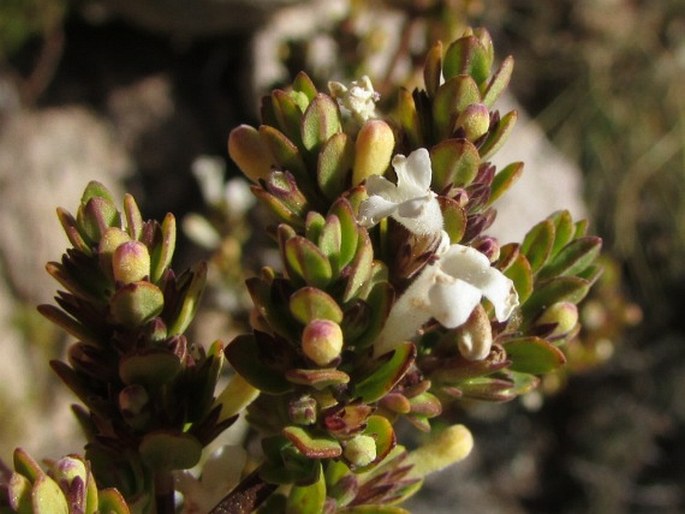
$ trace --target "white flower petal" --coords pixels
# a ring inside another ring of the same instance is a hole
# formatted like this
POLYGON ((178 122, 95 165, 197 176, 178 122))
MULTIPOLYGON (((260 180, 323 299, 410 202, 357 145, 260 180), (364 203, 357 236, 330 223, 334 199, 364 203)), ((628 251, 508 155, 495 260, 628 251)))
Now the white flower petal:
MULTIPOLYGON (((385 325, 374 346, 374 353, 378 355, 390 351, 400 343, 415 336, 420 328, 430 319, 434 318, 446 328, 455 328, 464 325, 484 295, 493 304, 497 321, 506 321, 518 304, 518 296, 513 282, 492 266, 485 256, 473 248, 461 245, 441 246, 437 254, 439 260, 426 266, 392 307, 385 325)), ((477 358, 484 353, 479 351, 477 358)))
POLYGON ((443 227, 443 217, 437 197, 430 187, 432 173, 429 152, 424 148, 420 148, 411 153, 408 157, 401 155, 395 155, 392 161, 397 177, 397 185, 380 176, 374 175, 367 178, 366 187, 369 198, 361 204, 360 211, 363 224, 368 227, 376 223, 384 216, 391 216, 413 233, 421 235, 429 235, 441 232, 443 227), (395 208, 391 209, 388 203, 393 203, 395 208))
POLYGON ((443 221, 442 212, 437 198, 431 195, 426 197, 411 200, 404 202, 398 206, 397 212, 393 217, 413 233, 420 235, 428 235, 435 234, 442 231, 443 225, 443 221))
POLYGON ((495 268, 491 267, 489 260, 482 253, 471 247, 460 245, 452 245, 440 259, 442 269, 448 274, 469 283, 480 290, 484 296, 490 300, 494 307, 497 320, 502 321, 508 319, 518 303, 518 296, 512 281, 495 268))
POLYGON ((365 187, 369 196, 381 196, 386 199, 397 202, 401 200, 397 194, 397 186, 384 177, 377 175, 371 175, 366 180, 365 187))
POLYGON ((450 281, 439 281, 430 289, 428 297, 430 302, 432 317, 436 319, 442 325, 447 328, 455 328, 464 324, 467 320, 475 307, 480 303, 482 296, 481 291, 467 282, 449 277, 450 281))
POLYGON ((406 157, 397 154, 393 159, 392 163, 398 177, 398 189, 417 194, 424 194, 430 190, 430 184, 432 177, 432 170, 429 152, 424 148, 419 148, 406 157))
POLYGON ((359 223, 363 226, 367 228, 371 227, 378 223, 383 218, 393 215, 396 211, 398 207, 396 203, 386 200, 380 196, 373 196, 361 204, 359 211, 359 223))

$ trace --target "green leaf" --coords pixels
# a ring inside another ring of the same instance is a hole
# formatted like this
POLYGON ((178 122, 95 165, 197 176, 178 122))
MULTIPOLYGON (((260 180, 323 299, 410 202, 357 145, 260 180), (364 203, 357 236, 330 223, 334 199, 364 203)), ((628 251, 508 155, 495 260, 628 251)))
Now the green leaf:
POLYGON ((503 116, 497 124, 490 131, 486 140, 479 149, 480 154, 483 161, 487 160, 497 152, 506 141, 516 122, 518 115, 516 111, 511 111, 503 116))
POLYGON ((387 281, 378 283, 374 285, 364 303, 370 307, 365 311, 369 316, 365 325, 363 333, 357 338, 352 341, 357 348, 365 348, 372 344, 383 328, 392 306, 394 295, 394 291, 391 285, 387 281))
POLYGON ((511 56, 507 56, 491 79, 483 95, 483 103, 491 109, 496 101, 508 86, 514 67, 514 60, 511 56))
POLYGON ((244 123, 231 130, 228 140, 228 151, 229 155, 233 161, 247 178, 256 183, 267 176, 274 164, 274 160, 269 149, 260 135, 257 129, 244 123))
POLYGON ((467 216, 465 210, 460 206, 456 200, 443 196, 439 196, 438 198, 443 216, 443 228, 450 238, 451 244, 456 244, 460 242, 464 236, 467 224, 467 216))
POLYGON ((101 198, 113 204, 114 204, 114 199, 107 187, 101 183, 97 181, 90 181, 87 185, 82 195, 80 202, 83 206, 84 205, 93 198, 101 198))
POLYGON ((530 263, 524 255, 519 253, 511 265, 505 270, 504 275, 511 279, 513 282, 519 297, 520 304, 523 304, 531 294, 533 290, 534 278, 530 263))
POLYGON ((495 175, 491 188, 490 196, 486 205, 491 205, 515 184, 519 179, 522 176, 524 164, 521 162, 516 162, 508 165, 495 175))
POLYGON ((350 265, 350 273, 343 297, 343 302, 347 302, 356 296, 368 280, 371 275, 373 259, 373 248, 367 231, 361 227, 355 227, 358 234, 358 244, 356 254, 354 259, 350 265))
POLYGON ((587 280, 577 277, 566 276, 555 278, 544 282, 537 286, 532 294, 525 303, 522 308, 524 315, 534 317, 547 307, 552 305, 557 302, 566 301, 576 303, 580 302, 587 294, 591 285, 587 280))
POLYGON ((521 246, 521 251, 527 258, 530 263, 533 273, 536 273, 547 261, 550 255, 554 241, 554 223, 547 219, 540 222, 531 229, 525 236, 521 246))
POLYGON ((480 93, 478 87, 474 81, 470 76, 463 75, 459 75, 451 78, 441 85, 436 94, 433 103, 432 113, 434 122, 437 130, 437 137, 442 139, 450 137, 454 129, 454 124, 458 114, 462 111, 469 105, 481 102, 480 93))
POLYGON ((298 337, 298 331, 300 329, 290 316, 289 303, 288 297, 290 293, 289 291, 283 291, 279 285, 267 283, 265 280, 257 277, 251 277, 245 282, 253 302, 260 315, 266 319, 269 325, 277 334, 289 339, 298 337))
POLYGON ((485 83, 489 75, 491 61, 487 50, 479 40, 474 36, 467 36, 455 40, 448 48, 444 56, 443 73, 446 80, 459 75, 470 75, 477 84, 485 83))
POLYGON ((528 373, 523 373, 510 370, 509 375, 514 384, 511 389, 511 393, 517 396, 529 393, 537 388, 540 383, 540 379, 536 375, 528 373))
POLYGON ((130 514, 130 510, 123 497, 116 488, 108 488, 103 490, 99 491, 98 511, 103 514, 130 514))
POLYGON ((465 139, 447 139, 430 148, 430 154, 433 173, 432 178, 432 189, 439 192, 451 184, 459 187, 468 186, 476 176, 481 162, 480 156, 476 147, 469 141, 465 139))
POLYGON ((110 310, 113 318, 116 322, 131 328, 139 327, 162 312, 164 305, 164 296, 160 289, 155 285, 145 281, 139 281, 124 286, 117 290, 112 296, 110 300, 110 310))
POLYGON ((398 95, 398 102, 397 115, 401 126, 408 139, 411 148, 416 148, 422 146, 423 140, 423 135, 421 132, 421 125, 413 96, 406 88, 400 88, 398 95))
POLYGON ((303 280, 308 284, 319 288, 323 288, 332 280, 332 270, 330 262, 317 246, 303 237, 299 236, 295 236, 287 240, 284 245, 284 253, 289 274, 291 278, 298 277, 303 280))
POLYGON ((351 205, 347 199, 343 198, 339 198, 331 207, 329 215, 336 215, 340 223, 341 238, 340 249, 339 266, 341 269, 352 261, 356 253, 360 239, 358 225, 351 205))
MULTIPOLYGON (((324 505, 326 498, 326 485, 323 472, 320 469, 318 480, 312 484, 303 486, 294 486, 291 490, 286 503, 286 514, 320 514, 323 510, 324 505)), ((319 461, 318 466, 322 467, 319 461)))
POLYGON ((309 386, 317 390, 322 390, 329 386, 349 384, 350 378, 348 374, 335 368, 325 368, 323 369, 292 369, 285 372, 285 377, 290 383, 309 386))
POLYGON ((281 169, 289 171, 295 178, 299 186, 312 188, 312 179, 309 175, 301 154, 297 146, 284 134, 276 128, 266 125, 262 125, 258 128, 260 137, 270 151, 275 161, 281 169))
POLYGON ((587 281, 590 287, 599 279, 603 272, 603 266, 594 264, 589 266, 583 271, 577 274, 578 277, 583 279, 587 281))
POLYGON ((178 313, 173 320, 169 320, 169 324, 168 335, 179 335, 184 333, 194 318, 206 283, 207 271, 207 266, 206 262, 201 262, 189 273, 191 274, 190 283, 183 293, 182 301, 178 313))
POLYGON ((304 93, 307 98, 310 102, 314 100, 318 92, 314 84, 309 76, 304 72, 300 71, 296 76, 292 84, 293 90, 304 93))
POLYGON ((574 237, 572 238, 576 239, 582 237, 586 235, 589 223, 587 219, 583 219, 578 221, 575 223, 575 230, 574 237))
POLYGON ((319 93, 310 104, 304 114, 301 126, 301 136, 304 148, 312 152, 316 151, 335 134, 342 131, 339 109, 337 104, 332 98, 325 94, 319 93))
POLYGON ((251 186, 251 190, 255 197, 267 206, 272 213, 279 218, 279 220, 288 224, 298 229, 302 229, 304 225, 302 218, 281 200, 275 196, 258 186, 251 186))
POLYGON ((77 212, 77 225, 83 240, 92 245, 96 245, 108 227, 121 227, 121 220, 119 211, 111 200, 98 196, 93 196, 86 203, 81 205, 77 212))
POLYGON ((322 231, 325 223, 325 219, 319 212, 313 211, 309 211, 306 216, 305 221, 305 237, 309 240, 315 242, 319 239, 321 231, 322 231))
POLYGON ((201 459, 202 445, 196 438, 188 434, 169 431, 159 431, 146 434, 139 446, 139 451, 142 458, 155 472, 193 468, 201 459))
POLYGON ((36 479, 33 485, 32 496, 33 514, 69 514, 69 509, 66 498, 64 494, 56 482, 48 476, 44 474, 36 479))
POLYGON ((123 207, 126 221, 127 231, 132 240, 140 240, 143 229, 143 218, 138 206, 133 196, 128 193, 124 195, 123 207))
POLYGON ((76 220, 74 218, 69 212, 61 208, 57 208, 57 215, 65 233, 71 243, 76 249, 89 256, 92 255, 92 251, 89 245, 85 241, 78 229, 76 220))
POLYGON ((365 403, 371 403, 380 399, 392 389, 403 377, 416 358, 416 347, 411 342, 405 342, 396 347, 390 358, 381 364, 374 372, 358 381, 355 385, 354 392, 355 396, 359 396, 365 403))
POLYGON ((572 276, 581 273, 589 267, 596 259, 599 255, 601 250, 602 242, 599 237, 586 236, 575 240, 565 246, 540 272, 539 279, 550 278, 556 276, 572 276))
POLYGON ((244 334, 238 336, 225 348, 224 353, 228 361, 238 374, 242 376, 249 384, 263 392, 271 394, 283 394, 293 389, 291 384, 279 373, 263 364, 259 354, 256 341, 254 335, 250 334, 244 334))
POLYGON ((339 457, 342 453, 342 449, 339 442, 335 439, 329 436, 322 434, 318 436, 311 436, 307 431, 300 427, 296 426, 288 426, 283 429, 283 434, 302 454, 311 459, 326 459, 339 457))
POLYGON ((26 477, 21 474, 14 472, 9 478, 9 483, 7 483, 7 501, 9 502, 10 512, 15 512, 19 514, 32 514, 33 510, 32 503, 32 484, 26 477))
POLYGON ((388 505, 363 505, 350 507, 337 510, 335 514, 411 514, 410 512, 400 507, 388 505))
POLYGON ((125 384, 140 384, 152 387, 157 388, 174 379, 183 367, 177 355, 166 349, 156 349, 150 348, 140 350, 134 354, 122 357, 119 364, 119 373, 120 377, 125 384))
POLYGON ((315 319, 324 319, 333 321, 338 324, 342 322, 343 316, 342 310, 335 300, 325 292, 319 289, 310 286, 306 286, 296 291, 290 298, 289 305, 290 311, 295 318, 304 325, 315 319))
POLYGON ((396 435, 391 422, 386 417, 378 415, 370 415, 366 422, 366 427, 362 434, 372 437, 376 443, 376 458, 374 462, 363 468, 355 470, 357 473, 362 472, 373 468, 375 463, 382 461, 396 445, 396 435))
POLYGON ((566 362, 566 358, 561 350, 547 341, 537 337, 524 337, 509 341, 504 346, 508 357, 511 361, 510 369, 517 372, 536 374, 543 374, 548 373, 560 367, 566 362))
POLYGON ((430 97, 434 96, 440 84, 442 77, 442 61, 443 47, 441 41, 437 41, 429 51, 425 59, 423 70, 423 76, 426 89, 427 92, 430 97))
POLYGON ((301 140, 300 128, 303 115, 301 110, 291 94, 282 90, 274 90, 271 96, 273 103, 274 113, 281 131, 292 141, 297 142, 301 140))
POLYGON ((570 212, 566 210, 561 210, 555 212, 547 218, 554 222, 555 230, 555 238, 552 250, 552 256, 556 256, 561 249, 573 240, 575 228, 570 212))
POLYGON ((318 156, 317 175, 318 186, 324 194, 329 200, 334 200, 348 187, 350 179, 350 175, 354 162, 354 146, 349 137, 342 131, 331 136, 322 146, 318 156))
POLYGON ((338 275, 341 269, 340 257, 342 246, 342 227, 339 218, 334 215, 329 215, 326 219, 318 238, 318 246, 331 263, 334 277, 338 275))

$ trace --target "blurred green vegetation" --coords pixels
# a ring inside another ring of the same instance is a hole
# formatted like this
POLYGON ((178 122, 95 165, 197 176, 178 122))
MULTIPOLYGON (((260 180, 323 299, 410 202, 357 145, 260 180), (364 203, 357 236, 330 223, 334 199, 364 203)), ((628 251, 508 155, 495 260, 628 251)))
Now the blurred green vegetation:
POLYGON ((0 5, 0 60, 5 59, 12 55, 32 38, 36 37, 43 38, 61 26, 67 7, 67 0, 4 0, 0 5))

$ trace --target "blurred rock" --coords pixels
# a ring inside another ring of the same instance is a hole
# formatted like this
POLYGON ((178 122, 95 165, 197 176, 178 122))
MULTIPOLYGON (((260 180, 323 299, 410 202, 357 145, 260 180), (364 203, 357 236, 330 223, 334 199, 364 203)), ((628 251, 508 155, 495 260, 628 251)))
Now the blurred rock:
POLYGON ((587 217, 587 210, 582 198, 582 176, 580 170, 558 150, 552 145, 536 122, 527 116, 524 110, 513 97, 506 95, 501 98, 496 106, 502 114, 514 110, 518 111, 518 120, 509 138, 493 159, 499 171, 510 163, 518 161, 524 162, 523 174, 520 180, 500 199, 495 204, 498 212, 496 220, 489 232, 503 242, 520 242, 527 231, 535 224, 548 216, 555 211, 563 209, 569 210, 575 220, 587 217))
POLYGON ((82 190, 89 180, 98 180, 111 189, 117 198, 121 196, 120 180, 130 171, 129 159, 121 144, 115 139, 108 124, 83 107, 74 106, 36 111, 17 111, 5 119, 0 135, 0 218, 4 221, 0 226, 0 256, 4 262, 7 279, 19 298, 35 303, 49 302, 55 289, 43 267, 48 260, 58 260, 65 249, 67 241, 55 214, 55 208, 61 205, 72 212, 78 204, 82 190))
POLYGON ((229 32, 236 33, 248 33, 264 22, 275 9, 294 3, 302 3, 302 0, 147 0, 103 0, 94 2, 86 6, 86 15, 93 19, 101 18, 110 15, 120 15, 147 30, 166 33, 179 37, 208 36, 229 32))
POLYGON ((17 443, 36 455, 57 457, 69 451, 81 451, 76 438, 76 424, 67 404, 74 399, 65 386, 55 386, 56 378, 49 369, 48 360, 60 356, 59 338, 50 326, 35 313, 35 304, 51 302, 58 285, 45 271, 45 262, 59 260, 68 242, 54 212, 58 205, 74 212, 85 184, 94 179, 102 182, 119 196, 122 189, 120 184, 130 167, 128 156, 113 134, 109 125, 86 108, 74 106, 36 111, 15 109, 5 109, 0 138, 0 253, 0 324, 3 357, 0 361, 0 400, 4 442, 0 447, 0 457, 7 459, 17 443))

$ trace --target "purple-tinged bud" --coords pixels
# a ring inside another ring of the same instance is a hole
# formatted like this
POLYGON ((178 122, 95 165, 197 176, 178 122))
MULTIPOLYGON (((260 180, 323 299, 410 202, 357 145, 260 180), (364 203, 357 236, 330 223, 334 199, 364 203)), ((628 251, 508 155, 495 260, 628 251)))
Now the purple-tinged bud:
POLYGON ((81 458, 73 456, 67 456, 61 458, 52 465, 50 470, 50 474, 57 483, 66 485, 68 490, 74 480, 78 478, 82 481, 85 486, 88 478, 88 470, 86 464, 81 458))
POLYGON ((112 279, 112 258, 113 254, 118 247, 127 242, 131 241, 130 237, 123 229, 112 227, 105 232, 99 242, 98 249, 98 256, 101 269, 112 279))
POLYGON ((116 281, 126 284, 142 280, 150 275, 150 255, 146 246, 142 243, 138 241, 129 241, 118 246, 114 252, 112 258, 112 268, 114 277, 116 281))
POLYGON ((361 467, 366 466, 374 461, 377 456, 377 452, 376 443, 373 437, 361 434, 356 436, 345 443, 343 455, 347 461, 356 466, 361 467))
POLYGON ((492 264, 499 259, 500 253, 500 247, 498 242, 495 238, 488 236, 480 236, 473 241, 470 245, 486 256, 492 264))
POLYGON ((316 422, 317 416, 317 403, 315 399, 309 395, 305 395, 289 402, 288 409, 288 414, 291 421, 296 424, 301 425, 310 425, 316 422))
POLYGON ((471 104, 464 109, 456 120, 455 127, 463 129, 468 140, 473 141, 477 140, 488 132, 490 125, 490 114, 488 108, 482 104, 471 104))
POLYGON ((312 320, 305 328, 302 337, 302 349, 305 355, 317 365, 322 367, 329 364, 340 355, 343 347, 343 334, 339 325, 332 320, 312 320))

